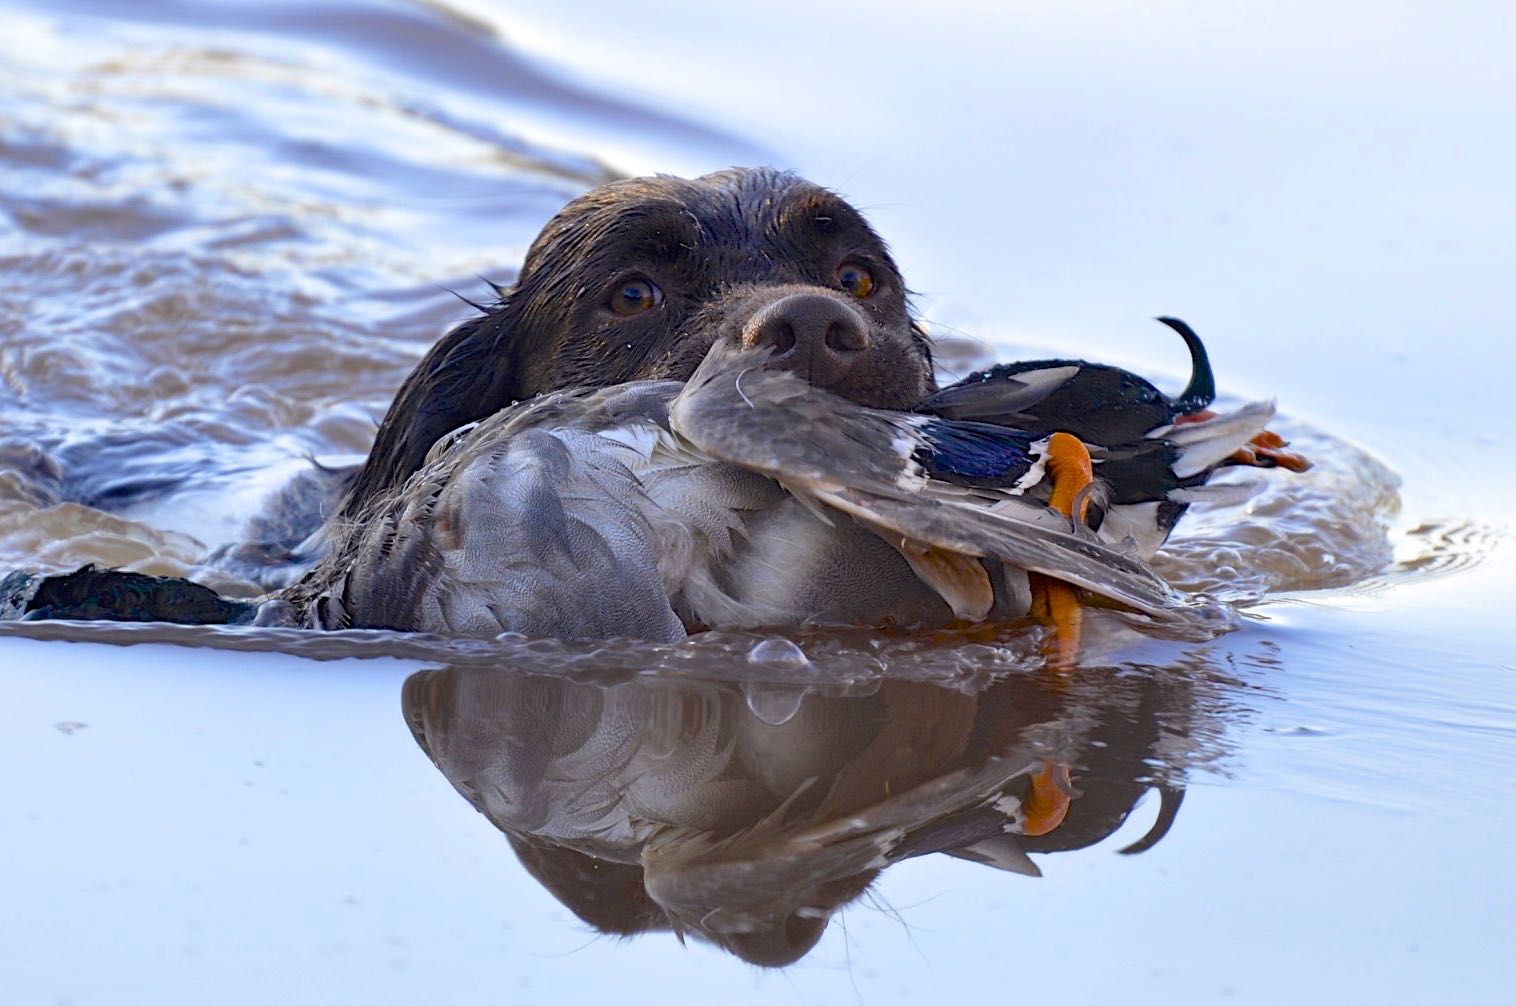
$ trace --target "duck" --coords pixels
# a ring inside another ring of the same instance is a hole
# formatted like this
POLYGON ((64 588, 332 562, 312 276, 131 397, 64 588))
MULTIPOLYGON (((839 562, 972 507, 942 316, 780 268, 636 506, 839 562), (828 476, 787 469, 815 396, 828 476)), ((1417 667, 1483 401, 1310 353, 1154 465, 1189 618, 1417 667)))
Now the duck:
MULTIPOLYGON (((1190 354, 1191 374, 1183 390, 1172 397, 1138 374, 1115 366, 1078 359, 1046 359, 997 364, 927 396, 915 409, 923 414, 1015 429, 1039 437, 1065 431, 1086 445, 1098 475, 1088 493, 1087 525, 1109 544, 1124 543, 1142 557, 1152 557, 1166 541, 1191 503, 1223 503, 1245 498, 1257 487, 1251 483, 1210 484, 1220 469, 1237 466, 1284 469, 1297 474, 1311 469, 1312 462, 1290 449, 1283 437, 1256 424, 1272 415, 1272 403, 1251 403, 1223 416, 1211 410, 1218 392, 1205 344, 1187 322, 1171 316, 1155 319, 1178 333, 1190 354), (1232 433, 1257 428, 1240 442, 1232 433)), ((991 475, 984 484, 1000 485, 991 475)))
MULTIPOLYGON (((578 640, 624 636, 671 642, 703 629, 792 628, 825 624, 928 628, 1039 615, 1061 635, 1076 634, 1041 597, 1052 584, 1183 632, 1211 635, 1230 620, 1214 603, 1174 591, 1129 544, 1106 541, 1075 514, 1093 486, 1091 449, 1070 433, 955 418, 950 396, 916 413, 867 408, 818 388, 786 369, 770 366, 763 347, 716 344, 688 382, 649 381, 543 395, 456 431, 433 447, 423 467, 400 489, 334 532, 330 554, 303 581, 275 595, 259 612, 257 623, 322 629, 377 628, 476 636, 510 633, 578 640)), ((1269 403, 1255 403, 1171 436, 1168 463, 1200 472, 1260 434, 1274 411, 1269 403)), ((1059 652, 1078 650, 1074 637, 1059 652)))
MULTIPOLYGON (((1169 315, 1155 319, 1179 334, 1191 356, 1191 376, 1182 391, 1170 397, 1145 378, 1117 366, 1078 359, 1047 359, 998 364, 931 394, 916 407, 923 414, 1018 431, 1029 437, 1045 437, 1053 476, 1031 487, 1029 492, 1091 530, 1103 542, 1146 559, 1157 553, 1191 504, 1238 502, 1258 491, 1257 483, 1210 483, 1217 470, 1236 465, 1304 472, 1313 465, 1266 425, 1274 413, 1273 402, 1252 402, 1224 415, 1210 409, 1218 392, 1205 344, 1187 322, 1169 315)), ((1077 653, 1083 610, 1071 585, 1033 573, 1034 615, 1054 629, 1049 656, 1060 665, 1070 664, 1077 653)), ((1021 488, 1027 477, 1011 469, 1002 475, 987 469, 948 473, 989 488, 1021 488)))

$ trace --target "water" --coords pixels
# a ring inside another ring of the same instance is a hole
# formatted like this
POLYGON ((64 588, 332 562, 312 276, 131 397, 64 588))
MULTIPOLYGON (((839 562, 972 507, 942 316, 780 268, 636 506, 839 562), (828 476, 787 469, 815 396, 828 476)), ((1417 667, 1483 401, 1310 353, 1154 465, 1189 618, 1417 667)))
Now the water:
MULTIPOLYGON (((1280 397, 1286 431, 1322 464, 1303 479, 1274 478, 1254 503, 1194 515, 1161 564, 1183 586, 1263 599, 1240 631, 1203 645, 1146 638, 1095 616, 1086 666, 1070 679, 1043 676, 1031 641, 1012 635, 799 637, 794 646, 733 634, 674 649, 31 623, 0 630, 6 777, 0 953, 8 1002, 391 1001, 583 997, 670 1001, 1057 995, 1071 1001, 1505 1001, 1516 882, 1509 842, 1516 771, 1516 651, 1503 627, 1512 594, 1510 420, 1500 388, 1515 361, 1504 262, 1513 226, 1510 32, 1480 5, 1395 13, 1359 4, 1126 8, 1111 4, 715 8, 679 1, 653 13, 587 0, 562 11, 398 3, 8 3, 0 71, 0 568, 97 562, 243 585, 198 567, 305 458, 356 459, 408 366, 492 279, 505 282, 540 224, 574 193, 616 174, 777 162, 844 191, 890 240, 937 332, 985 339, 997 354, 1088 354, 1181 383, 1183 349, 1149 315, 1184 315, 1206 336, 1228 394, 1280 397), (596 937, 522 862, 448 782, 494 779, 494 818, 522 834, 611 843, 604 853, 651 863, 612 903, 659 906, 688 936, 596 937), (987 864, 932 853, 956 812, 997 793, 1019 807, 1035 773, 1063 765, 1077 790, 1062 825, 987 864), (1181 788, 1185 797, 1163 837, 1139 856, 1116 853, 1144 839, 1181 788), (782 950, 804 956, 782 973, 749 966, 782 950), (716 826, 746 837, 712 852, 699 836, 716 826), (501 727, 550 701, 559 714, 501 727), (512 748, 551 723, 558 740, 512 748), (564 785, 595 815, 568 814, 564 785), (857 835, 893 836, 864 856, 857 835)), ((952 342, 945 363, 961 373, 980 351, 952 342)))

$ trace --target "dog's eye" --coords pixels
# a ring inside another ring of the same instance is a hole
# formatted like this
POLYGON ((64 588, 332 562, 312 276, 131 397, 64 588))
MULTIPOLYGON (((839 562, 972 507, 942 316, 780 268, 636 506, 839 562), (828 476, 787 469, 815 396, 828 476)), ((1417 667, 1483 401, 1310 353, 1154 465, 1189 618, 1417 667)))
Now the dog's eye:
POLYGON ((655 307, 663 302, 663 293, 655 283, 645 278, 638 278, 623 282, 611 296, 610 307, 616 313, 623 316, 635 315, 655 307))
POLYGON ((870 271, 856 263, 846 262, 839 266, 836 272, 836 279, 841 288, 856 298, 861 299, 867 298, 874 291, 875 283, 870 271))

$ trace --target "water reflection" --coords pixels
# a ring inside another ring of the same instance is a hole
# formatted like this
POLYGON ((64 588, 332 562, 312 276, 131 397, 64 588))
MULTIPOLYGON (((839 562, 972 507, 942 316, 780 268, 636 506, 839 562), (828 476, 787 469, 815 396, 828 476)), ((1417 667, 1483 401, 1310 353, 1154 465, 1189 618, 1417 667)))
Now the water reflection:
POLYGON ((609 681, 525 673, 513 667, 457 666, 419 671, 403 685, 403 709, 417 742, 459 792, 505 834, 525 870, 577 916, 601 933, 624 935, 663 931, 702 938, 753 964, 782 967, 803 957, 818 943, 834 913, 859 898, 892 863, 937 852, 1012 873, 1040 876, 1032 855, 1082 849, 1112 836, 1149 792, 1159 792, 1157 820, 1119 851, 1140 852, 1162 840, 1179 812, 1187 773, 1222 756, 1226 702, 1202 650, 1188 653, 1173 666, 1085 667, 1072 679, 1037 670, 973 676, 943 648, 939 679, 835 676, 820 662, 804 682, 793 674, 753 679, 751 666, 710 678, 616 672, 609 681))

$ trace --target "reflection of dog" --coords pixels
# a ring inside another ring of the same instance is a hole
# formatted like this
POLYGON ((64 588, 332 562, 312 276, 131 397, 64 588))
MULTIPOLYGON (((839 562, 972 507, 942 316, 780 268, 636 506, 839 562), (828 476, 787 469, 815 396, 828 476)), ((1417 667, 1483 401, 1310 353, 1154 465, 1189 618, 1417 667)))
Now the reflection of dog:
POLYGON ((600 931, 625 935, 662 930, 702 937, 752 963, 779 967, 801 958, 819 941, 832 914, 864 893, 885 866, 937 851, 1025 875, 1039 872, 1026 853, 1082 848, 1115 833, 1143 794, 1157 784, 1164 795, 1157 825, 1126 852, 1143 850, 1160 840, 1177 810, 1187 745, 1213 732, 1184 730, 1194 711, 1193 692, 1182 676, 1135 675, 1076 696, 1065 684, 1041 675, 1007 677, 976 695, 915 681, 885 680, 869 694, 831 694, 824 684, 777 686, 644 678, 603 687, 488 668, 419 671, 406 682, 402 702, 415 739, 460 792, 506 834, 526 870, 577 915, 600 931))

